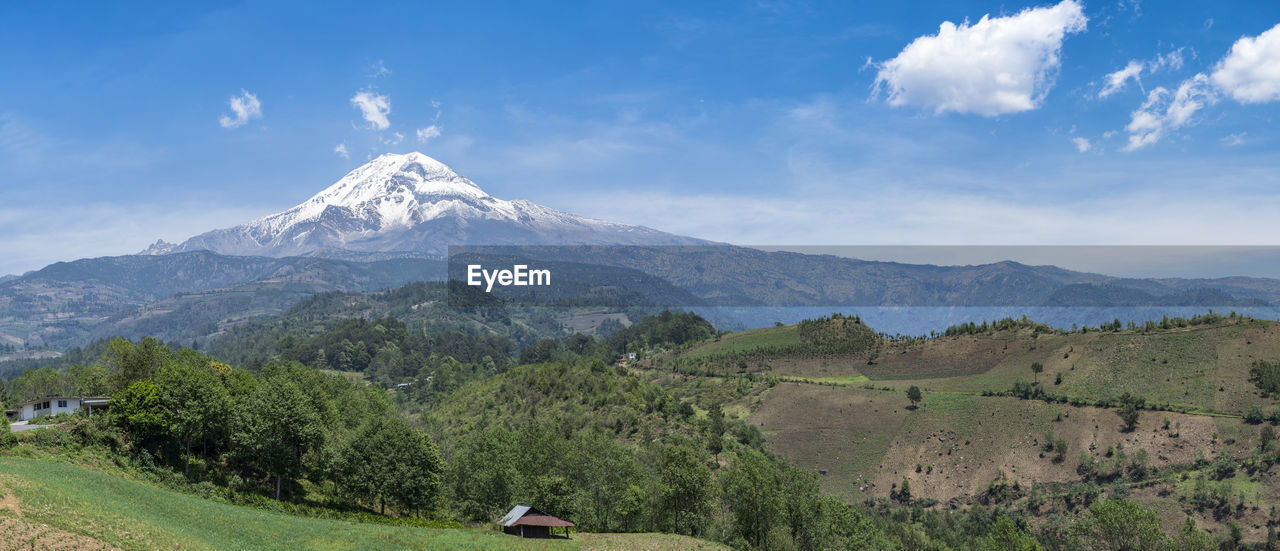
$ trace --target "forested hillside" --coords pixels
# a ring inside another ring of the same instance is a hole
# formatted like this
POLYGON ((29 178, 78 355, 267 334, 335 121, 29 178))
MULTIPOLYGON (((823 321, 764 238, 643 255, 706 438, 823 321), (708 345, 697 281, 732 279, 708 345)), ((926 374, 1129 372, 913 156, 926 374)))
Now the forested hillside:
MULTIPOLYGON (((1237 363, 1262 404, 1277 392, 1275 362, 1258 359, 1280 351, 1272 324, 1231 316, 1166 319, 1151 325, 1059 331, 1023 319, 957 326, 932 339, 889 340, 854 318, 835 316, 740 334, 723 334, 694 314, 666 312, 590 334, 545 337, 522 345, 499 328, 521 327, 500 312, 416 325, 390 316, 428 307, 435 289, 410 286, 362 303, 361 295, 323 295, 299 305, 259 337, 225 341, 271 347, 268 355, 246 346, 245 363, 216 352, 172 348, 154 340, 113 340, 69 354, 75 366, 30 370, 8 384, 9 401, 52 393, 110 394, 109 415, 58 419, 61 428, 22 433, 12 451, 68 461, 101 456, 167 487, 238 503, 321 516, 485 524, 518 502, 567 518, 586 531, 657 531, 708 539, 747 549, 1111 549, 1106 542, 1125 541, 1123 549, 1264 549, 1278 519, 1269 511, 1277 441, 1266 414, 1217 412, 1213 417, 1165 411, 1160 387, 1103 404, 1082 403, 1102 369, 1142 370, 1148 350, 1165 370, 1196 369, 1196 351, 1213 342, 1220 359, 1241 345, 1239 360, 1218 369, 1234 378, 1237 363), (1138 341, 1143 352, 1128 360, 1094 364, 1094 358, 1138 341), (327 318, 334 310, 356 314, 337 323, 327 318)), ((1243 395, 1227 384, 1223 394, 1243 395)))

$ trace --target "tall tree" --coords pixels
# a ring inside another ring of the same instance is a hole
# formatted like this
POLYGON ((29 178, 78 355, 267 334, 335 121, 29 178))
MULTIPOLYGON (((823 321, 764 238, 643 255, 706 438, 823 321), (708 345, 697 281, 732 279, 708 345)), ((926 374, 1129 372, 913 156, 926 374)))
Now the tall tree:
POLYGON ((913 409, 922 401, 923 396, 920 388, 915 385, 911 385, 906 392, 907 397, 910 402, 913 409))
POLYGON ((230 408, 229 396, 220 379, 209 369, 193 366, 185 362, 177 362, 165 367, 157 377, 158 397, 168 423, 168 432, 182 448, 185 456, 184 475, 189 474, 191 451, 192 444, 211 436, 217 431, 226 426, 230 408))
POLYGON ((295 380, 285 376, 266 377, 237 410, 237 431, 234 438, 238 454, 245 462, 273 475, 276 480, 275 497, 280 500, 283 480, 297 478, 303 471, 303 456, 322 441, 323 433, 322 416, 295 380))
POLYGON ((381 513, 385 513, 385 506, 389 503, 405 511, 420 512, 433 507, 440 493, 442 463, 438 450, 426 435, 413 429, 398 418, 374 418, 356 434, 343 454, 339 471, 341 485, 364 499, 377 501, 381 513))
POLYGON ((1073 525, 1071 532, 1081 546, 1086 549, 1129 551, 1158 551, 1167 549, 1171 542, 1163 532, 1157 515, 1134 502, 1122 499, 1112 499, 1096 504, 1089 514, 1079 520, 1073 525))
POLYGON ((619 528, 615 522, 622 514, 619 510, 627 498, 629 489, 640 483, 641 472, 631 452, 605 435, 595 431, 581 433, 574 439, 574 482, 579 488, 583 503, 578 509, 585 517, 586 524, 595 530, 608 531, 619 528))
POLYGON ((779 472, 776 466, 760 453, 749 449, 744 449, 739 453, 737 462, 724 476, 724 495, 737 532, 756 549, 763 548, 766 537, 774 526, 780 522, 784 506, 779 472))
POLYGON ((711 484, 712 479, 710 470, 702 463, 691 449, 682 445, 666 445, 662 451, 660 477, 662 488, 659 516, 670 520, 670 529, 677 533, 697 535, 699 527, 705 518, 713 488, 711 484))

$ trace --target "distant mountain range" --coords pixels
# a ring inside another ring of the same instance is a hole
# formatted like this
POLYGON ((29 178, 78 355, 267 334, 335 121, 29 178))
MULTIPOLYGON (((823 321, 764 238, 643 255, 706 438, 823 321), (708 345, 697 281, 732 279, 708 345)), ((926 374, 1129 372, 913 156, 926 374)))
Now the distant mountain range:
POLYGON ((125 329, 132 324, 148 323, 169 332, 179 326, 241 319, 280 311, 298 300, 322 291, 381 289, 430 278, 443 271, 443 261, 436 259, 406 258, 361 262, 308 257, 275 258, 226 256, 204 251, 159 256, 141 255, 97 258, 58 263, 0 284, 0 341, 12 344, 64 347, 80 344, 93 337, 136 333, 125 329), (210 319, 210 311, 221 314, 210 319))
POLYGON ((201 234, 176 245, 160 242, 138 255, 60 262, 27 274, 0 278, 0 343, 65 348, 99 337, 157 335, 186 338, 209 337, 248 321, 279 313, 300 300, 324 291, 368 291, 445 278, 449 245, 518 245, 499 254, 554 262, 586 295, 547 294, 560 304, 575 304, 584 297, 634 298, 696 302, 700 305, 785 307, 804 306, 1164 307, 1168 306, 1261 307, 1280 304, 1280 280, 1242 277, 1214 279, 1131 279, 1009 262, 972 266, 914 265, 720 245, 650 229, 582 217, 519 200, 497 200, 443 164, 420 153, 380 156, 295 208, 242 225, 201 234))

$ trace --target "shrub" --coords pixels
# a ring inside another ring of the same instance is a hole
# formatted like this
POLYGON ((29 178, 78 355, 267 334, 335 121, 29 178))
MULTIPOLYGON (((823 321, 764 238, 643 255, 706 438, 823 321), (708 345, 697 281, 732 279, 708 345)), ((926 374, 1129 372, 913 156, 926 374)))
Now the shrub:
POLYGON ((1266 417, 1262 409, 1258 404, 1253 404, 1244 415, 1244 419, 1247 423, 1256 425, 1263 423, 1266 417))
POLYGON ((8 417, 0 414, 0 448, 5 448, 13 445, 16 441, 16 435, 11 432, 9 425, 10 425, 8 417))

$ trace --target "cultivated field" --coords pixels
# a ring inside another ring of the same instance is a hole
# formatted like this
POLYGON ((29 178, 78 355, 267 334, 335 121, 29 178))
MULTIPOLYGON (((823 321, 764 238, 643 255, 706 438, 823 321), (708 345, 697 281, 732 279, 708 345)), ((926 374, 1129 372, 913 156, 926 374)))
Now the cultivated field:
POLYGON ((361 523, 294 516, 206 500, 56 461, 4 457, 0 459, 0 550, 55 549, 291 549, 519 549, 642 549, 658 551, 680 549, 724 549, 718 545, 679 536, 648 534, 575 534, 572 540, 525 540, 484 529, 441 529, 361 523))

